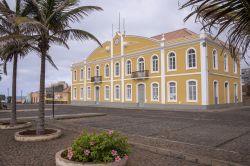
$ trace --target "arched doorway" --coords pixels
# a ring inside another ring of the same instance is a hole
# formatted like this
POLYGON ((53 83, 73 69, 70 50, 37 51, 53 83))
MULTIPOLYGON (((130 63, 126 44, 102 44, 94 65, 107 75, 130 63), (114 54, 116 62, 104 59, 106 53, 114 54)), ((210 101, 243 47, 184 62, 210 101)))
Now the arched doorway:
POLYGON ((101 87, 97 86, 95 88, 95 104, 99 104, 100 100, 100 88, 101 87))
POLYGON ((218 93, 219 95, 218 90, 218 82, 216 81, 214 81, 214 103, 215 105, 219 104, 219 100, 218 93))
POLYGON ((137 90, 138 95, 137 93, 138 99, 138 105, 139 107, 143 107, 145 102, 145 85, 143 84, 139 84, 138 87, 138 92, 137 90))
POLYGON ((225 84, 225 89, 224 87, 225 91, 225 103, 228 104, 230 103, 229 88, 229 84, 227 81, 225 84))

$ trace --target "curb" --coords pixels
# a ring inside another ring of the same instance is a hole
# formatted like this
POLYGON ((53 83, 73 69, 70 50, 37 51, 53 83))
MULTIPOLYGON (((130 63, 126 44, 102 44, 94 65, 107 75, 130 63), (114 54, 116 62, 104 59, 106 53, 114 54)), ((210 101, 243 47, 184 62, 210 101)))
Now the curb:
POLYGON ((240 164, 232 162, 220 160, 205 157, 201 157, 199 156, 186 154, 179 152, 165 149, 151 146, 143 144, 132 142, 130 142, 128 143, 140 149, 149 151, 155 153, 168 156, 171 157, 178 158, 176 159, 181 159, 195 163, 211 166, 245 166, 240 164))

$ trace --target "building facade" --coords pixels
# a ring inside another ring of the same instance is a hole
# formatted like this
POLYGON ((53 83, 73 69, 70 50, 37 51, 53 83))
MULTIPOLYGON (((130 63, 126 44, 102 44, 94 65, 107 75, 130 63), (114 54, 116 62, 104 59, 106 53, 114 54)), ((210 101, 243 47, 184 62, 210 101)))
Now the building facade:
POLYGON ((211 36, 204 33, 197 34, 187 29, 183 29, 167 33, 149 38, 139 36, 127 35, 116 33, 112 40, 106 42, 100 47, 93 51, 84 61, 72 65, 72 104, 98 104, 112 106, 120 106, 169 107, 187 107, 206 108, 216 106, 222 106, 230 104, 242 102, 240 71, 240 63, 232 58, 227 50, 223 49, 219 41, 212 40, 211 36))
POLYGON ((242 79, 242 83, 243 85, 248 84, 250 83, 250 68, 244 68, 246 69, 242 69, 241 74, 242 79))

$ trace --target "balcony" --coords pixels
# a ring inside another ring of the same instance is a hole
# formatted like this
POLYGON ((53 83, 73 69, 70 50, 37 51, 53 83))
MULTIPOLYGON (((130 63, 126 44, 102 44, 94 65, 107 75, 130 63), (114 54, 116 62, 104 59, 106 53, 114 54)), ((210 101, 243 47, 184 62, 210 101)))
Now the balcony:
POLYGON ((93 76, 95 77, 91 77, 91 82, 96 83, 94 84, 98 84, 102 82, 102 76, 93 76))
POLYGON ((147 79, 149 76, 149 70, 143 70, 145 71, 140 71, 132 72, 132 73, 131 77, 135 79, 142 80, 143 79, 147 79))

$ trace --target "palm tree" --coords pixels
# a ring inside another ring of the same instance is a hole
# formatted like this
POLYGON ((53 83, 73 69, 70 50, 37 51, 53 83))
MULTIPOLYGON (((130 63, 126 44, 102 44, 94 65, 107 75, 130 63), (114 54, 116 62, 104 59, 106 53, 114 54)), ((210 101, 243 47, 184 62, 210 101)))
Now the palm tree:
POLYGON ((34 41, 31 40, 31 37, 24 35, 33 32, 35 28, 33 24, 38 24, 38 22, 36 23, 30 19, 29 19, 23 15, 20 6, 21 3, 20 0, 16 0, 16 7, 15 12, 11 10, 8 4, 5 0, 1 0, 0 3, 0 36, 1 34, 0 41, 0 57, 3 63, 3 70, 6 75, 7 73, 7 63, 13 61, 13 65, 12 86, 12 108, 10 124, 12 126, 16 125, 16 87, 17 73, 17 69, 18 57, 23 57, 33 50, 36 50, 34 46, 34 41), (29 27, 29 29, 26 28, 29 27))
POLYGON ((202 23, 203 27, 206 31, 211 32, 214 30, 218 30, 216 37, 218 37, 222 33, 226 31, 228 36, 227 43, 230 51, 233 57, 236 58, 239 52, 238 48, 242 48, 242 52, 243 56, 242 58, 246 59, 246 53, 250 46, 250 1, 248 0, 189 0, 180 6, 181 9, 189 7, 192 7, 192 11, 185 19, 185 21, 196 14, 196 20, 202 23))
POLYGON ((89 32, 78 29, 74 29, 71 27, 71 23, 78 22, 86 16, 88 16, 90 12, 95 11, 99 11, 103 9, 96 6, 79 6, 79 0, 26 0, 25 7, 27 13, 41 23, 46 29, 41 29, 37 38, 38 46, 40 53, 41 60, 40 83, 40 94, 39 109, 36 132, 38 136, 39 135, 44 134, 45 130, 44 108, 45 106, 44 98, 45 86, 45 74, 46 56, 48 53, 51 44, 58 44, 64 46, 69 49, 67 42, 69 39, 74 40, 87 40, 91 39, 95 41, 100 45, 101 45, 97 38, 89 32))
MULTIPOLYGON (((3 73, 1 67, 0 69, 0 82, 2 79, 2 75, 3 73)), ((0 64, 0 68, 2 65, 4 64, 0 64)))

